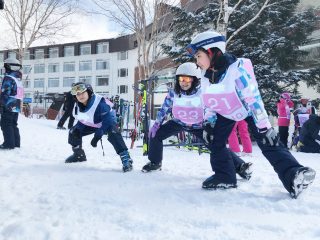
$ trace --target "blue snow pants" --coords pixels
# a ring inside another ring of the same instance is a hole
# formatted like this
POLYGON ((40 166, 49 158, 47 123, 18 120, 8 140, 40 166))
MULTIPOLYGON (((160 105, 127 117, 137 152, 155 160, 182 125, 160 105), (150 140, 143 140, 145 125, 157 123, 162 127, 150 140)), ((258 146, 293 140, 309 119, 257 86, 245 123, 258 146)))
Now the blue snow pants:
MULTIPOLYGON (((83 127, 78 127, 77 123, 75 126, 71 128, 69 132, 68 143, 74 147, 78 146, 82 146, 82 137, 85 136, 95 133, 97 129, 92 127, 87 126, 83 127)), ((106 134, 108 135, 108 141, 112 144, 114 148, 117 153, 118 154, 124 151, 128 150, 126 145, 121 134, 117 128, 118 127, 114 126, 105 133, 106 134)))
MULTIPOLYGON (((203 129, 188 129, 179 124, 172 120, 169 120, 169 121, 162 125, 161 126, 156 133, 155 137, 149 139, 149 144, 148 159, 153 163, 158 163, 162 162, 163 156, 163 140, 167 139, 168 137, 176 135, 182 131, 186 131, 191 133, 195 135, 196 137, 204 142, 203 139, 203 129)), ((234 167, 235 168, 239 168, 242 163, 244 163, 245 162, 234 153, 228 149, 226 147, 226 151, 231 160, 230 160, 232 164, 229 164, 232 166, 234 173, 235 171, 234 167)), ((207 145, 208 148, 211 152, 211 156, 215 150, 214 150, 212 145, 207 145)))
POLYGON ((11 148, 20 147, 20 137, 19 128, 17 127, 18 123, 18 117, 19 113, 9 111, 4 108, 2 113, 1 116, 1 129, 3 133, 4 142, 3 143, 3 147, 7 148, 11 148))
MULTIPOLYGON (((271 146, 267 144, 263 144, 264 135, 258 132, 258 128, 256 126, 252 117, 250 116, 245 119, 251 132, 263 154, 267 159, 274 169, 282 183, 288 192, 291 192, 292 181, 297 170, 302 167, 283 144, 280 141, 279 146, 271 146)), ((217 121, 213 131, 214 139, 211 145, 212 152, 211 157, 211 165, 216 177, 227 183, 236 181, 236 175, 234 171, 234 166, 226 147, 226 142, 235 122, 222 116, 217 113, 217 121)))

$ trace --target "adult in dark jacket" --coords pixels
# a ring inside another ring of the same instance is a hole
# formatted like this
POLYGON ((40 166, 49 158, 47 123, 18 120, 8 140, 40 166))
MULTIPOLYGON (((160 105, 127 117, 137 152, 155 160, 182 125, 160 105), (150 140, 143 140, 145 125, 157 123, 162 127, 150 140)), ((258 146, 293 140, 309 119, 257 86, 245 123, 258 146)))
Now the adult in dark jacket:
POLYGON ((123 172, 131 171, 133 162, 123 139, 116 125, 116 117, 111 105, 113 104, 103 97, 97 94, 94 94, 93 90, 90 84, 79 82, 73 85, 71 93, 76 97, 76 105, 73 114, 78 121, 76 125, 70 129, 68 141, 72 146, 73 154, 66 159, 65 163, 70 163, 86 161, 86 156, 84 151, 82 148, 82 137, 91 134, 95 134, 90 144, 94 147, 97 147, 97 144, 104 134, 108 134, 108 140, 113 146, 115 150, 121 159, 123 167, 123 172))
POLYGON ((57 127, 57 129, 65 129, 65 127, 63 126, 67 119, 69 118, 68 127, 68 129, 72 128, 74 123, 75 118, 73 117, 72 112, 74 107, 75 101, 75 100, 72 94, 71 95, 71 91, 70 91, 66 93, 65 98, 64 105, 63 107, 64 113, 60 120, 59 121, 57 127))
POLYGON ((320 116, 319 116, 315 114, 311 114, 309 118, 303 125, 300 132, 298 147, 299 151, 309 153, 320 153, 320 116))
POLYGON ((3 133, 4 143, 0 145, 0 149, 13 149, 16 147, 20 147, 20 135, 18 127, 18 117, 21 110, 21 106, 23 97, 23 86, 21 81, 22 75, 20 71, 21 67, 20 63, 17 59, 13 58, 7 58, 4 63, 5 73, 1 87, 0 103, 1 109, 1 129, 3 133))

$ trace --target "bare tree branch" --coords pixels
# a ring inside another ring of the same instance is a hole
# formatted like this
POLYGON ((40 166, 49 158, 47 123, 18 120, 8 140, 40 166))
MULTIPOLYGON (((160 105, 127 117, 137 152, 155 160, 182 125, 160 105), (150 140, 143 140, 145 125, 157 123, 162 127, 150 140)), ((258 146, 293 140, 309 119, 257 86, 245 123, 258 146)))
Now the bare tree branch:
POLYGON ((135 34, 136 40, 137 41, 138 55, 137 59, 139 72, 139 79, 147 78, 153 74, 156 58, 161 55, 157 54, 160 39, 158 35, 162 31, 165 26, 165 22, 163 21, 163 17, 169 10, 168 5, 170 0, 155 0, 151 1, 147 0, 92 0, 100 10, 93 11, 93 13, 100 14, 106 16, 125 30, 135 34))
POLYGON ((77 0, 11 0, 6 2, 4 12, 5 18, 14 36, 16 46, 18 50, 18 59, 22 62, 23 57, 25 50, 29 48, 35 41, 44 38, 50 38, 54 37, 71 23, 67 21, 68 17, 76 12, 77 8, 77 0))
POLYGON ((272 6, 276 4, 277 3, 267 4, 271 1, 270 0, 266 0, 263 5, 254 17, 252 18, 239 28, 231 34, 231 35, 226 42, 227 45, 241 30, 242 30, 254 22, 261 14, 265 9, 272 6))

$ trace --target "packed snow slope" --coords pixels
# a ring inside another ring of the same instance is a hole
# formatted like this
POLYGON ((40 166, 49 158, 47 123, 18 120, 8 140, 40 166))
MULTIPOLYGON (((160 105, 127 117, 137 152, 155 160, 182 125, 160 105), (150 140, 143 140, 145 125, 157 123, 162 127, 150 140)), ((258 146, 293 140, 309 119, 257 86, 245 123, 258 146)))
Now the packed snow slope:
MULTIPOLYGON (((292 153, 304 165, 314 168, 318 174, 313 184, 297 200, 291 199, 268 162, 262 155, 257 146, 253 148, 253 157, 245 157, 246 161, 253 162, 253 176, 250 181, 238 180, 238 189, 209 191, 200 189, 202 182, 212 174, 208 154, 197 155, 198 153, 173 147, 165 148, 162 172, 142 173, 141 168, 148 160, 142 153, 141 147, 129 150, 134 161, 134 171, 126 173, 122 173, 120 159, 105 136, 103 140, 106 157, 102 155, 101 145, 93 149, 90 144, 91 136, 84 138, 84 147, 88 161, 74 164, 65 164, 64 160, 72 153, 67 141, 69 131, 56 129, 57 122, 40 119, 28 119, 20 116, 19 123, 22 144, 20 149, 0 151, 0 240, 54 240, 159 239, 173 240, 188 239, 217 239, 221 240, 280 239, 320 239, 320 154, 292 153)), ((4 140, 1 134, 0 143, 4 140)), ((129 138, 126 145, 130 145, 129 138)))

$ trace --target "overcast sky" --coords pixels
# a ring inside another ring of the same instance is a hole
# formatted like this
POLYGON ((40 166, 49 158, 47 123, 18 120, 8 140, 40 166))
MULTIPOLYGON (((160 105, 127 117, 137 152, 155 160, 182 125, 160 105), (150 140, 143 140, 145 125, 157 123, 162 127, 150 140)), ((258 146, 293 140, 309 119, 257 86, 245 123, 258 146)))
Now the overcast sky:
MULTIPOLYGON (((107 38, 111 38, 119 36, 122 32, 123 35, 124 30, 114 23, 110 21, 107 17, 101 15, 82 13, 78 13, 72 17, 73 24, 70 28, 66 29, 64 34, 68 36, 49 40, 45 39, 40 41, 33 42, 32 46, 37 46, 55 44, 60 44, 68 42, 75 42, 98 39, 107 38)), ((8 49, 16 48, 16 44, 15 44, 13 39, 10 39, 7 33, 11 33, 11 31, 3 17, 3 12, 0 12, 0 50, 10 48, 8 49)), ((97 6, 89 0, 79 0, 80 5, 79 9, 86 9, 81 12, 88 11, 93 11, 93 9, 98 10, 97 6)), ((181 0, 167 0, 167 4, 173 5, 177 5, 181 0)), ((113 10, 117 11, 117 8, 113 6, 113 10)), ((151 3, 154 2, 151 0, 147 0, 151 3)), ((109 10, 112 8, 111 4, 109 10)))

